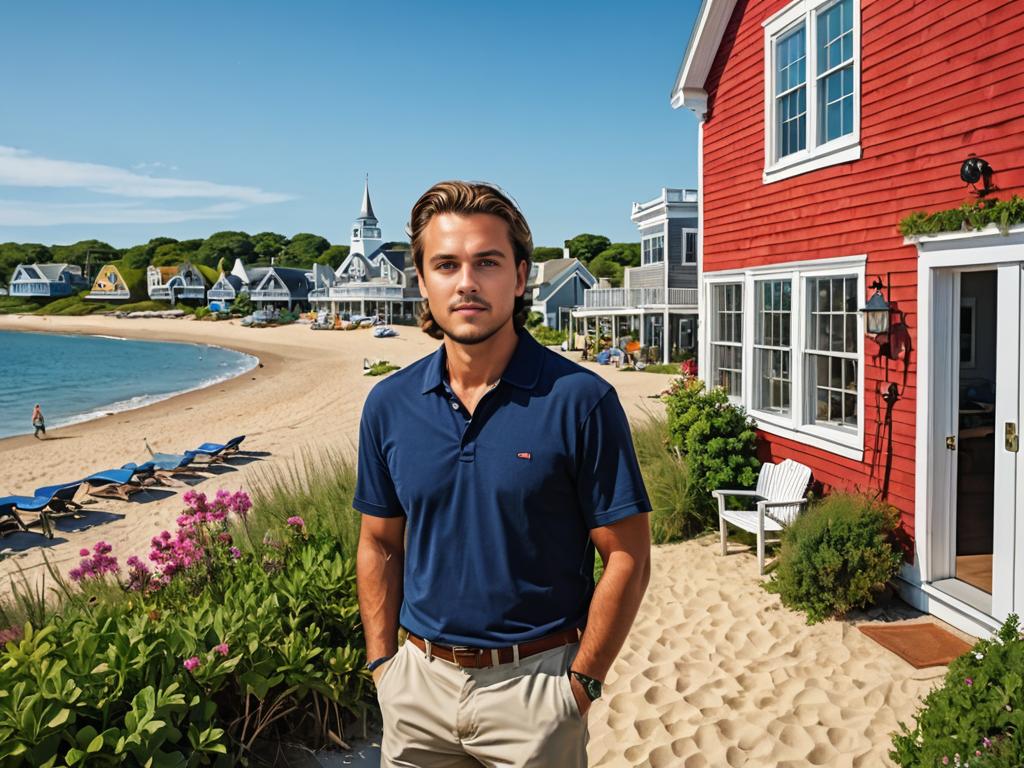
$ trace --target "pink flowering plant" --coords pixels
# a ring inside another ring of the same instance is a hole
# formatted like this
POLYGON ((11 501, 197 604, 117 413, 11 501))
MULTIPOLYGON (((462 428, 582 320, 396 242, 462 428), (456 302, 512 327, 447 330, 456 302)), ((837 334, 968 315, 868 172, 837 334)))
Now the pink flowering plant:
POLYGON ((97 542, 74 569, 79 591, 68 585, 63 606, 40 622, 5 630, 0 655, 0 765, 235 765, 252 760, 262 740, 288 738, 318 748, 346 737, 346 730, 375 712, 356 598, 354 554, 335 533, 321 528, 306 510, 336 508, 335 504, 302 504, 302 514, 255 508, 247 494, 222 492, 212 496, 189 492, 175 531, 155 535, 148 554, 120 560, 108 542, 97 542), (103 583, 108 591, 82 592, 103 583))
POLYGON ((901 723, 899 733, 894 735, 891 756, 897 765, 907 768, 930 766, 956 766, 962 768, 1020 768, 1024 754, 1024 641, 1016 615, 1011 615, 991 639, 979 641, 971 650, 951 663, 942 686, 935 689, 925 698, 913 729, 901 723))

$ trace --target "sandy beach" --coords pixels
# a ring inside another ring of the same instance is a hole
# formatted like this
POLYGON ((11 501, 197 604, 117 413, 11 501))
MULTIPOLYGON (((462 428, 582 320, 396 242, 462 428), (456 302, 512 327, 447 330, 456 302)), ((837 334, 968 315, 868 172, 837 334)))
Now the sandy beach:
MULTIPOLYGON (((655 549, 651 584, 635 626, 607 681, 605 697, 590 711, 592 766, 888 766, 889 735, 899 720, 908 720, 945 668, 918 671, 856 631, 850 623, 828 622, 812 627, 760 588, 754 556, 744 552, 718 557, 712 539, 706 538, 655 549)), ((312 332, 305 325, 251 330, 232 322, 0 316, 0 329, 95 334, 219 344, 258 356, 262 365, 235 379, 139 409, 52 431, 44 442, 25 436, 0 440, 0 494, 29 493, 36 487, 146 458, 144 438, 155 451, 177 452, 205 441, 222 441, 241 433, 260 458, 194 486, 203 491, 244 488, 262 468, 294 461, 304 449, 328 448, 353 454, 361 405, 376 379, 361 375, 363 357, 382 358, 404 366, 435 349, 438 343, 413 328, 402 327, 396 339, 373 339, 368 332, 312 332)), ((146 553, 150 537, 173 524, 182 507, 178 494, 129 502, 101 501, 81 520, 60 524, 53 542, 23 532, 0 539, 0 546, 16 550, 0 563, 1 583, 20 568, 34 584, 43 576, 43 554, 65 573, 78 559, 78 549, 104 538, 119 558, 146 553)), ((631 420, 663 406, 651 398, 667 385, 669 376, 625 372, 593 366, 614 384, 631 420)))

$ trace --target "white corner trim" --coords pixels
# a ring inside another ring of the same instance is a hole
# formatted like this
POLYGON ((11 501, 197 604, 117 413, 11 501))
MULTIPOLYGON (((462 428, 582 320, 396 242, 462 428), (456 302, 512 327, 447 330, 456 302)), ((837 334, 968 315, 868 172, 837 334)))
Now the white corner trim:
POLYGON ((837 433, 836 437, 845 441, 838 442, 820 435, 826 428, 819 427, 814 431, 820 434, 813 434, 809 431, 814 425, 805 425, 799 429, 795 429, 768 421, 766 415, 750 409, 749 414, 754 418, 757 428, 764 432, 859 462, 863 462, 863 438, 858 435, 837 433), (855 447, 859 437, 861 448, 855 447))
POLYGON ((736 0, 703 0, 670 96, 670 105, 676 109, 683 107, 693 110, 699 119, 703 119, 707 111, 707 95, 704 89, 705 82, 736 4, 736 0))

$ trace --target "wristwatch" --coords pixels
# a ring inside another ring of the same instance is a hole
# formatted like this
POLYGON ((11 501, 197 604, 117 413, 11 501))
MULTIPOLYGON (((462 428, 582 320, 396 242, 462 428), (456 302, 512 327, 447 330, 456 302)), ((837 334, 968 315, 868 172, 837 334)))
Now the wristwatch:
POLYGON ((570 676, 575 678, 581 683, 588 698, 592 702, 601 697, 602 693, 602 682, 596 679, 573 670, 569 670, 570 676))

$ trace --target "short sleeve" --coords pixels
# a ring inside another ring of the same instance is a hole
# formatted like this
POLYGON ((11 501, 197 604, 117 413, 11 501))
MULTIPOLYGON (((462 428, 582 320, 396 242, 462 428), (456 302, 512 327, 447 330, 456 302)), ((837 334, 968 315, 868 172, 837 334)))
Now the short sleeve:
POLYGON ((398 499, 393 480, 383 454, 382 431, 371 393, 363 410, 360 421, 356 486, 353 499, 353 507, 359 512, 377 517, 393 517, 402 516, 404 512, 398 499))
POLYGON ((614 389, 609 389, 589 414, 580 431, 577 448, 577 491, 582 515, 589 528, 605 526, 632 515, 649 512, 651 507, 639 468, 627 419, 614 389))

